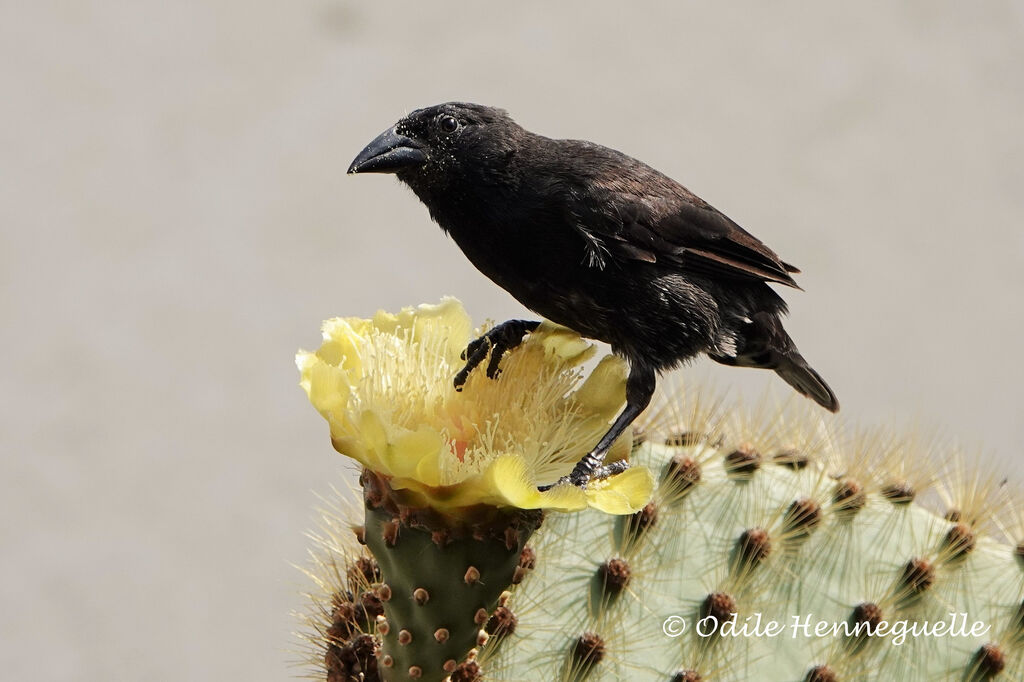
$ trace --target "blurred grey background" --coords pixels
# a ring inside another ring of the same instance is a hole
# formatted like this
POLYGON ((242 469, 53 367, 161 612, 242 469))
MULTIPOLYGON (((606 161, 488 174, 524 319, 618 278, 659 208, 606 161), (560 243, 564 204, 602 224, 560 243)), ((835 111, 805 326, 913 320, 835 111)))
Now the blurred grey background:
MULTIPOLYGON (((0 327, 3 370, 0 419, 0 672, 9 680, 281 680, 296 674, 291 610, 301 608, 304 580, 289 562, 303 563, 316 492, 343 478, 345 467, 329 446, 326 426, 298 388, 293 352, 319 344, 319 321, 459 295, 477 320, 524 315, 515 301, 472 269, 412 196, 389 177, 345 177, 347 164, 366 142, 410 109, 453 98, 504 106, 526 127, 552 136, 589 138, 637 156, 686 184, 799 266, 805 293, 789 292, 792 335, 841 396, 844 419, 855 425, 924 423, 982 452, 981 462, 1020 481, 1024 250, 1024 7, 1020 2, 642 3, 601 2, 427 3, 232 0, 204 3, 41 1, 0 6, 0 327)), ((704 359, 688 371, 745 396, 779 383, 772 374, 715 367, 704 359)))

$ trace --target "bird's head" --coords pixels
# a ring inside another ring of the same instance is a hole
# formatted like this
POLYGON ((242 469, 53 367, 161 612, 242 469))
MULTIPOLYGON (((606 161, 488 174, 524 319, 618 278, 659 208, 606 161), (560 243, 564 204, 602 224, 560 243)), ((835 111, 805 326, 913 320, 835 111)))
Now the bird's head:
POLYGON ((348 173, 392 173, 415 190, 442 188, 461 177, 465 169, 472 168, 474 172, 485 172, 506 162, 515 149, 518 136, 524 132, 504 110, 470 103, 449 102, 414 111, 383 132, 360 152, 349 167, 348 173))

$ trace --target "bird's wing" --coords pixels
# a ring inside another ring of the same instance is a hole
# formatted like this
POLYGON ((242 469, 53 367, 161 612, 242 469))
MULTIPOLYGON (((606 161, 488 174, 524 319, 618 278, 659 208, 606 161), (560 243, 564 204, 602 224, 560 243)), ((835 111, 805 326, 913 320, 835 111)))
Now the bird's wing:
POLYGON ((676 264, 686 269, 718 276, 752 279, 775 282, 798 288, 791 275, 799 270, 781 260, 777 254, 726 216, 696 197, 683 195, 668 199, 644 200, 626 194, 619 197, 626 207, 620 209, 626 218, 622 231, 611 239, 627 255, 640 244, 648 245, 646 255, 653 255, 656 262, 676 264))
POLYGON ((790 274, 800 270, 781 260, 777 254, 726 216, 674 181, 636 160, 623 155, 615 160, 615 173, 598 172, 590 176, 586 185, 574 188, 571 216, 587 243, 589 261, 599 264, 606 258, 637 260, 668 265, 717 277, 749 279, 779 283, 799 288, 790 274))

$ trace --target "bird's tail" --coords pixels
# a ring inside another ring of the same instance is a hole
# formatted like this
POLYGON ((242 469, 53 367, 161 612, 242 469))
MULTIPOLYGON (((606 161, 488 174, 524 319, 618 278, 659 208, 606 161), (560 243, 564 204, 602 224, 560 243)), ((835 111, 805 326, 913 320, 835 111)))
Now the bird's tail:
POLYGON ((798 392, 832 412, 839 411, 839 404, 835 394, 818 372, 813 369, 802 356, 776 315, 768 313, 757 313, 736 330, 736 354, 728 356, 720 355, 710 355, 713 359, 723 364, 776 370, 778 375, 798 392))

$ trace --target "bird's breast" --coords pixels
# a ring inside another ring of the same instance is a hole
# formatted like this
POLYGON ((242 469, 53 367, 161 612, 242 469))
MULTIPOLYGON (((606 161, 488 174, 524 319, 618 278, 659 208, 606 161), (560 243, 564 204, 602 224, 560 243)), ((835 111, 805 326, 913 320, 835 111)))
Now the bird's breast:
POLYGON ((585 258, 582 240, 570 230, 564 230, 539 216, 527 214, 492 215, 482 212, 475 219, 453 221, 444 227, 463 252, 479 270, 515 295, 517 287, 532 288, 555 282, 566 284, 578 279, 574 274, 585 258))
POLYGON ((502 220, 468 222, 458 221, 445 229, 477 269, 508 292, 527 308, 552 321, 574 329, 587 336, 604 340, 604 332, 608 326, 608 302, 602 300, 609 288, 604 285, 605 273, 588 265, 584 243, 572 229, 562 230, 538 218, 522 217, 514 221, 502 220))

